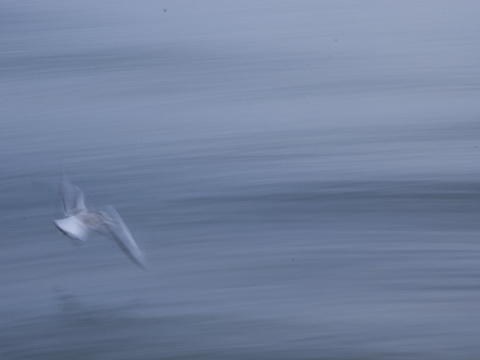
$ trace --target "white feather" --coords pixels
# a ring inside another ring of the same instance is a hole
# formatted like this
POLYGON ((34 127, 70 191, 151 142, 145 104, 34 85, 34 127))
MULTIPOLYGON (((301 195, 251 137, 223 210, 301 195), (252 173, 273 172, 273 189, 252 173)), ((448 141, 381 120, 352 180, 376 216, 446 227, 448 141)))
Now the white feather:
POLYGON ((76 216, 70 216, 63 219, 54 220, 55 225, 57 229, 69 237, 73 238, 73 239, 85 241, 88 237, 90 232, 88 227, 76 216))

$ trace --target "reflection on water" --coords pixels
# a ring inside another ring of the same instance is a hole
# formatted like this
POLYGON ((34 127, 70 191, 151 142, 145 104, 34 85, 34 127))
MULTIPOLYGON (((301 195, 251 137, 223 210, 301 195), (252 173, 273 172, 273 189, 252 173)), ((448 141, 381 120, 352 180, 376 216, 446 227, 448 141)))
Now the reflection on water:
POLYGON ((471 359, 478 355, 480 275, 478 154, 479 71, 477 3, 467 0, 450 4, 341 3, 308 1, 292 4, 287 1, 243 2, 239 4, 213 0, 197 5, 143 1, 66 4, 51 0, 41 4, 0 3, 0 51, 2 124, 0 134, 0 195, 2 239, 0 282, 2 287, 0 357, 8 359, 186 359, 471 359), (75 247, 53 229, 52 221, 63 215, 54 188, 64 173, 86 191, 88 206, 115 204, 153 267, 146 272, 133 267, 108 239, 93 236, 85 246, 75 247))

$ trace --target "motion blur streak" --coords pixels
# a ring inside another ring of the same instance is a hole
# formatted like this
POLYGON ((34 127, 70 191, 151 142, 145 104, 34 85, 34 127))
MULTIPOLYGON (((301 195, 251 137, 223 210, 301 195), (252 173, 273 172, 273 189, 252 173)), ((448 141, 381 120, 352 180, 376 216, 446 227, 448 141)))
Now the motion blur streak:
POLYGON ((476 359, 480 354, 480 165, 480 49, 478 45, 480 1, 299 0, 113 1, 4 1, 0 1, 0 227, 2 231, 0 259, 0 359, 476 359), (107 239, 97 238, 86 246, 74 247, 51 226, 61 212, 53 184, 65 173, 88 194, 93 206, 114 203, 149 259, 151 270, 138 272, 107 239))

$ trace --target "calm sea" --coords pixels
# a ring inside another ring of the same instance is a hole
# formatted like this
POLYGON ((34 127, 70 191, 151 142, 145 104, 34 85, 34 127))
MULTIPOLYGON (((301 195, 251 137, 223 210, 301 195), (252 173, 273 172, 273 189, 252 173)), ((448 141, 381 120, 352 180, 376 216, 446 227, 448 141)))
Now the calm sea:
POLYGON ((474 359, 480 355, 480 51, 478 44, 480 3, 476 1, 221 1, 19 1, 0 1, 0 289, 0 355, 1 359, 474 359), (116 207, 149 260, 150 270, 138 270, 108 238, 94 237, 79 248, 53 229, 52 221, 63 216, 56 189, 63 174, 85 191, 87 205, 97 209, 110 204, 116 207))

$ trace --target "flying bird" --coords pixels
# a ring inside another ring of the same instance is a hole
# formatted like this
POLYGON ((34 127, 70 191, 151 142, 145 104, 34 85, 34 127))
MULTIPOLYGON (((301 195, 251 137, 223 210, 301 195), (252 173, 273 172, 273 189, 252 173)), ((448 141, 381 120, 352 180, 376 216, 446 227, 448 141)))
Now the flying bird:
POLYGON ((63 179, 60 190, 60 194, 65 218, 54 221, 55 227, 64 235, 72 239, 84 242, 89 237, 92 231, 108 237, 114 240, 122 251, 139 267, 145 268, 145 260, 142 252, 136 243, 127 227, 118 213, 113 206, 107 206, 105 211, 92 211, 86 208, 85 204, 84 195, 81 189, 63 179))

